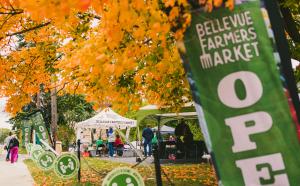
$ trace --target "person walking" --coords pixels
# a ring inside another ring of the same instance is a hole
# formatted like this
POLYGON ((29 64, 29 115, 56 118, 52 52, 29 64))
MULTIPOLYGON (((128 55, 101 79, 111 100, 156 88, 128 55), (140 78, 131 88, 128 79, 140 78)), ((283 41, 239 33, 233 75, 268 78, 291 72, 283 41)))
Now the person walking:
POLYGON ((10 157, 10 151, 9 144, 12 137, 12 132, 9 132, 9 136, 6 137, 4 141, 5 147, 4 147, 6 151, 7 149, 6 161, 9 161, 10 160, 9 155, 10 157))
POLYGON ((18 140, 16 136, 14 136, 16 135, 12 136, 11 141, 10 139, 9 145, 11 156, 11 163, 13 163, 17 162, 18 156, 19 141, 18 140))
POLYGON ((153 137, 154 137, 154 134, 149 125, 146 125, 148 126, 144 129, 143 130, 142 135, 144 139, 144 153, 145 157, 153 155, 152 154, 152 146, 151 142, 153 137), (148 150, 147 148, 148 146, 148 150))
POLYGON ((112 127, 110 127, 108 133, 108 141, 109 153, 109 157, 113 157, 114 153, 114 149, 115 135, 113 130, 112 127))

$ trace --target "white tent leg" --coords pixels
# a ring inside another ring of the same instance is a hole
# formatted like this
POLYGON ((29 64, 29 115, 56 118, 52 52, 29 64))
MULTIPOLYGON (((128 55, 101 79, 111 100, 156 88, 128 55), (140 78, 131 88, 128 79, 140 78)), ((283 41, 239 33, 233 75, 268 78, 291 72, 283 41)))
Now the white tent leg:
POLYGON ((81 128, 77 128, 76 135, 76 142, 79 138, 81 141, 81 135, 82 129, 81 128))
POLYGON ((139 126, 137 126, 137 142, 139 145, 141 150, 141 144, 140 135, 139 126))
POLYGON ((130 129, 132 128, 128 127, 126 131, 126 138, 129 140, 130 129))

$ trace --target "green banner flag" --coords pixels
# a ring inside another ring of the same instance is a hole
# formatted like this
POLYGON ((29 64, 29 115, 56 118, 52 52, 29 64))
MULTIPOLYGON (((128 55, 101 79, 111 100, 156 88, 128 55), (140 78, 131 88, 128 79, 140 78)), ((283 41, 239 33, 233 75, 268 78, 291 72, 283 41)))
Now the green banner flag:
POLYGON ((211 13, 207 13, 199 9, 192 12, 192 22, 185 35, 185 53, 183 57, 184 63, 195 101, 201 127, 204 134, 207 146, 212 156, 221 185, 229 186, 242 185, 299 185, 300 181, 300 145, 297 137, 296 126, 291 116, 287 99, 282 84, 278 67, 280 63, 279 55, 276 51, 276 47, 267 12, 261 1, 257 0, 238 1, 233 11, 223 7, 215 10, 211 13))
POLYGON ((30 120, 24 120, 20 121, 22 122, 22 146, 25 147, 26 145, 26 144, 30 143, 31 133, 31 125, 30 120))
POLYGON ((35 130, 38 138, 43 140, 47 142, 48 144, 49 142, 49 138, 45 124, 42 114, 39 112, 34 113, 36 114, 31 115, 30 119, 35 130))

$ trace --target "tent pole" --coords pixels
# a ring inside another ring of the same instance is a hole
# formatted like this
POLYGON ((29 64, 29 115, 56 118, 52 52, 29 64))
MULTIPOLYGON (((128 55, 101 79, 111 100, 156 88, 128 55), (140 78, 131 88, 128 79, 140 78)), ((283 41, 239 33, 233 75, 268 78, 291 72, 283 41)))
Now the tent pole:
POLYGON ((132 128, 128 127, 127 126, 126 133, 126 139, 127 137, 129 141, 130 139, 130 135, 129 137, 130 133, 130 129, 132 128))
MULTIPOLYGON (((122 132, 122 131, 117 128, 116 129, 116 130, 120 136, 124 139, 125 139, 125 140, 128 144, 135 152, 140 159, 142 160, 143 156, 142 158, 142 155, 131 143, 122 132)), ((149 165, 146 166, 151 167, 149 165)))
POLYGON ((138 124, 137 126, 137 140, 138 140, 136 144, 139 143, 140 147, 141 150, 141 146, 140 142, 141 144, 140 136, 140 132, 138 124))

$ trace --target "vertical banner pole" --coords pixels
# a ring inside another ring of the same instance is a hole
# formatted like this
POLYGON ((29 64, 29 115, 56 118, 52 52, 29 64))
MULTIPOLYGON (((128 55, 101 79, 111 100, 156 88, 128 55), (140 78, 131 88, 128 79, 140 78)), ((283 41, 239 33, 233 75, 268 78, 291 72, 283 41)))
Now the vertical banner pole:
POLYGON ((158 144, 156 145, 154 145, 153 150, 154 160, 155 166, 156 178, 156 182, 157 186, 162 186, 161 170, 159 154, 160 152, 160 117, 159 115, 157 119, 158 121, 158 125, 157 138, 158 144))
POLYGON ((300 121, 300 105, 295 78, 294 79, 293 71, 291 63, 291 57, 290 52, 288 47, 288 43, 285 37, 285 32, 283 24, 283 19, 278 10, 279 9, 278 4, 274 1, 269 1, 265 1, 266 8, 268 12, 275 37, 276 42, 279 54, 281 59, 282 65, 281 64, 282 72, 286 79, 287 87, 289 91, 292 102, 295 108, 295 110, 298 120, 299 123, 300 121))
POLYGON ((79 138, 77 141, 77 155, 79 162, 78 177, 78 182, 80 182, 81 178, 81 167, 80 152, 80 147, 81 143, 79 138))

